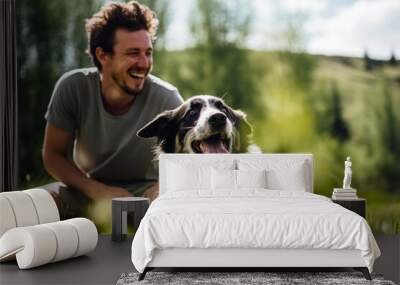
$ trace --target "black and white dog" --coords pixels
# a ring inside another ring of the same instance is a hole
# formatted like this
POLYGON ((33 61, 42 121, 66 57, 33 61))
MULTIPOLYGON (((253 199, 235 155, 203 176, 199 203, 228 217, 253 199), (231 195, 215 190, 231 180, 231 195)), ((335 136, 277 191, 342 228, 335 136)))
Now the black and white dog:
POLYGON ((246 119, 246 115, 241 110, 234 110, 225 104, 222 99, 208 95, 200 95, 191 98, 175 109, 166 111, 160 114, 138 131, 137 135, 144 138, 157 137, 158 148, 157 152, 170 153, 219 153, 246 152, 250 139, 252 129, 246 119))

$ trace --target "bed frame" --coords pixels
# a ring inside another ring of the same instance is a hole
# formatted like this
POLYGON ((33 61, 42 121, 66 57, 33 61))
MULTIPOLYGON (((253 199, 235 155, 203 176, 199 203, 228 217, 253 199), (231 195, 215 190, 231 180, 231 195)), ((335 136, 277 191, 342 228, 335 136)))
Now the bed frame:
POLYGON ((240 271, 246 271, 246 269, 263 268, 328 268, 349 267, 362 272, 367 281, 372 279, 359 250, 335 250, 303 249, 239 249, 235 248, 229 249, 189 249, 171 248, 173 249, 156 250, 152 260, 145 269, 139 276, 139 280, 143 280, 147 272, 157 268, 234 268, 240 271))
MULTIPOLYGON (((255 268, 329 268, 348 267, 362 272, 367 281, 372 279, 359 250, 340 250, 318 249, 281 249, 219 248, 202 249, 194 248, 170 248, 168 249, 157 249, 154 253, 153 259, 139 276, 139 280, 143 280, 147 272, 156 268, 228 268, 237 269, 237 271, 246 271, 246 269, 255 268)), ((224 154, 224 158, 229 159, 243 158, 258 159, 271 159, 306 160, 308 168, 307 181, 307 192, 313 192, 313 154, 224 154)), ((166 167, 167 160, 178 160, 183 158, 181 154, 161 154, 159 164, 160 178, 160 194, 163 193, 167 178, 166 167)), ((189 159, 204 160, 211 161, 215 159, 220 159, 221 155, 209 154, 195 155, 187 154, 183 155, 193 157, 189 159)))

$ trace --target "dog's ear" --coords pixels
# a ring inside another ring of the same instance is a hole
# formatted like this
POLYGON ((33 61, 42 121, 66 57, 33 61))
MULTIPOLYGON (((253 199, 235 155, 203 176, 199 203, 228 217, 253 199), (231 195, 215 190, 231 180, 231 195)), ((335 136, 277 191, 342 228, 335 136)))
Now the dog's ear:
POLYGON ((253 129, 252 127, 247 120, 246 115, 245 113, 240 110, 234 110, 228 107, 229 115, 233 117, 232 118, 236 129, 236 133, 234 141, 234 152, 242 153, 247 152, 247 148, 252 142, 253 129))
POLYGON ((158 115, 151 121, 144 126, 137 132, 137 136, 144 138, 157 137, 158 139, 165 138, 171 130, 171 127, 174 125, 175 121, 175 116, 177 109, 173 109, 175 110, 168 110, 163 112, 158 115))
POLYGON ((251 138, 253 133, 253 129, 249 122, 247 121, 246 114, 240 110, 233 110, 235 115, 237 119, 236 123, 239 130, 241 132, 250 139, 251 138))
POLYGON ((238 109, 235 110, 226 105, 225 104, 226 110, 227 108, 229 118, 234 124, 237 129, 247 136, 251 137, 252 135, 253 129, 252 127, 247 120, 246 115, 244 112, 238 109))

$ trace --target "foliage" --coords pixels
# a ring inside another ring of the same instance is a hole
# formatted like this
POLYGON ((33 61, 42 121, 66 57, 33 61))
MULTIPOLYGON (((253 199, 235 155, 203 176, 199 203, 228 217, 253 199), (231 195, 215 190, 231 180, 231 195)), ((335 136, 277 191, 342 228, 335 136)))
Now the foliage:
POLYGON ((366 70, 372 70, 373 68, 373 62, 369 56, 367 52, 368 51, 365 51, 364 56, 364 65, 366 70))
POLYGON ((179 72, 173 72, 174 76, 172 79, 186 96, 191 96, 195 94, 210 94, 223 97, 227 103, 236 108, 242 108, 254 116, 262 116, 262 110, 258 110, 256 82, 257 76, 254 68, 249 64, 248 51, 242 47, 245 40, 248 35, 250 23, 251 8, 240 1, 227 2, 219 0, 212 0, 208 1, 198 0, 196 10, 191 21, 191 28, 193 35, 194 47, 189 50, 189 55, 186 63, 187 67, 179 72))
POLYGON ((166 46, 165 48, 166 42, 166 31, 170 23, 171 17, 169 7, 169 0, 145 0, 139 2, 147 6, 151 9, 156 12, 159 23, 157 33, 157 37, 154 46, 155 51, 154 54, 154 61, 156 64, 154 65, 153 72, 154 74, 159 75, 165 73, 167 53, 166 46))
POLYGON ((388 234, 400 234, 400 195, 397 194, 395 195, 388 193, 376 191, 371 191, 363 193, 363 197, 367 198, 367 207, 366 212, 367 216, 367 220, 372 230, 375 234, 379 233, 388 234), (370 201, 374 201, 371 204, 370 201))
POLYGON ((348 140, 350 136, 349 130, 346 122, 343 117, 342 110, 341 97, 340 95, 336 84, 333 84, 332 89, 331 100, 333 101, 329 104, 331 107, 331 114, 332 120, 330 129, 330 133, 333 137, 337 138, 338 141, 342 142, 348 140))
POLYGON ((390 65, 395 66, 397 65, 397 60, 393 51, 392 50, 391 58, 390 56, 389 63, 390 65))
POLYGON ((396 107, 391 91, 391 87, 388 82, 382 81, 382 100, 380 100, 374 110, 376 118, 377 135, 374 147, 376 152, 379 157, 377 160, 377 179, 381 181, 381 186, 389 191, 393 193, 400 193, 400 180, 398 179, 400 172, 400 132, 399 134, 400 126, 400 114, 396 112, 395 105, 396 107))
POLYGON ((45 178, 47 175, 42 165, 41 152, 45 123, 44 116, 55 82, 62 73, 73 67, 89 65, 89 59, 84 53, 86 44, 83 19, 99 8, 99 1, 89 0, 82 2, 78 0, 65 1, 61 0, 48 1, 44 0, 31 1, 27 0, 16 1, 17 31, 17 42, 18 50, 17 54, 18 102, 19 122, 18 126, 20 143, 19 152, 19 183, 22 184, 32 178, 45 178), (80 9, 76 9, 79 5, 80 9))

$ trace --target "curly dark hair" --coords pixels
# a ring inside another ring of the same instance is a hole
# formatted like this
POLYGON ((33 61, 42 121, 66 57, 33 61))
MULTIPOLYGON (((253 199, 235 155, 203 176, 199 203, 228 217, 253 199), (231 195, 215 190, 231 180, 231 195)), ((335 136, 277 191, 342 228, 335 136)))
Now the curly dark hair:
POLYGON ((153 42, 156 38, 156 33, 158 26, 158 20, 155 12, 150 9, 146 6, 135 1, 131 1, 127 3, 115 2, 111 2, 103 6, 100 11, 95 14, 88 20, 87 18, 85 27, 88 39, 88 47, 86 51, 90 56, 95 66, 100 70, 102 67, 96 56, 95 52, 97 47, 101 47, 104 52, 113 54, 114 39, 115 31, 120 28, 132 31, 146 30, 150 35, 153 42))

